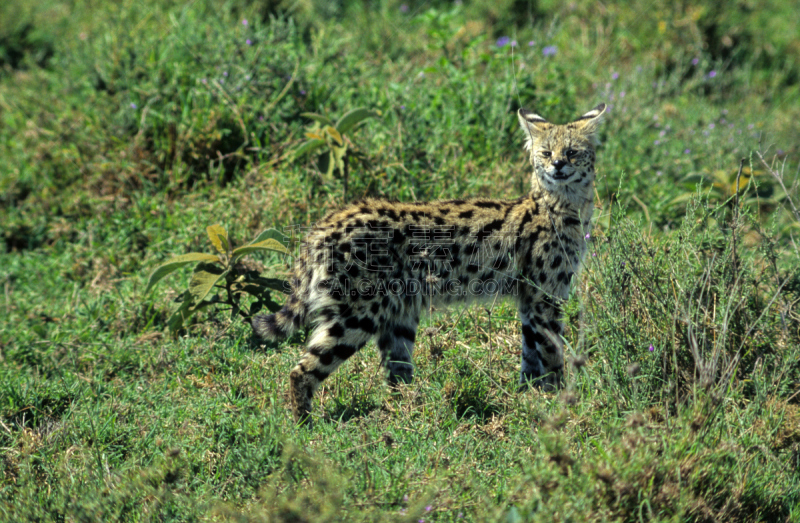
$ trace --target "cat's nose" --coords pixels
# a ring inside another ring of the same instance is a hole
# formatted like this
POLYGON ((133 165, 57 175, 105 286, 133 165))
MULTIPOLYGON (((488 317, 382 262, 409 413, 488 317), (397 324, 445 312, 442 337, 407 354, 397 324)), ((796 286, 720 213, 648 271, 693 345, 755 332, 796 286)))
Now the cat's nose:
POLYGON ((556 169, 560 171, 563 167, 567 165, 569 163, 565 160, 556 160, 553 164, 553 165, 556 169))

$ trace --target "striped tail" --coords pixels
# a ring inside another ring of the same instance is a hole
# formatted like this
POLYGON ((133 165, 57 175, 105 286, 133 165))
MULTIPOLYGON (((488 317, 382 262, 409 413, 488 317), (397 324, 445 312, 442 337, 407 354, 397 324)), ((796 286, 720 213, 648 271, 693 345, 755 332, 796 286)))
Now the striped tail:
POLYGON ((279 340, 287 337, 299 328, 305 324, 307 309, 306 305, 294 295, 292 295, 281 310, 274 314, 264 315, 256 315, 251 320, 251 325, 256 334, 260 337, 267 340, 279 340))

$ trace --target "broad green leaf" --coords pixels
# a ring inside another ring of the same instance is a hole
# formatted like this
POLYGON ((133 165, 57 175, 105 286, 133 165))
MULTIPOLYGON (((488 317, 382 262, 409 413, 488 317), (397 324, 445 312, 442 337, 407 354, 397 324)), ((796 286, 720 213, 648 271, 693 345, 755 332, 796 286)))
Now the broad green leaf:
MULTIPOLYGON (((715 170, 710 178, 714 179, 726 185, 728 181, 728 173, 723 170, 715 170)), ((731 180, 735 179, 735 173, 731 180)))
POLYGON ((368 118, 379 118, 381 115, 380 111, 375 111, 364 108, 357 108, 347 113, 340 118, 335 127, 342 134, 346 134, 357 124, 368 118))
POLYGON ((272 290, 287 294, 291 294, 291 289, 289 284, 287 281, 275 278, 258 278, 258 280, 253 282, 248 282, 238 283, 233 285, 234 290, 239 293, 243 292, 258 298, 272 290))
POLYGON ((705 181, 705 177, 701 174, 695 173, 691 173, 684 176, 680 181, 684 183, 695 184, 700 183, 705 181))
POLYGON ((261 296, 264 292, 271 290, 277 291, 286 294, 291 294, 291 288, 288 281, 277 278, 270 278, 258 277, 251 281, 235 283, 231 287, 237 292, 245 292, 253 296, 257 297, 261 296))
POLYGON ((344 158, 347 151, 347 145, 340 147, 334 146, 331 151, 335 166, 340 172, 344 173, 344 158))
POLYGON ((207 233, 211 242, 220 254, 227 254, 230 247, 226 230, 219 224, 215 224, 207 227, 207 233))
MULTIPOLYGON (((749 167, 743 167, 742 172, 743 175, 761 176, 767 173, 763 170, 753 170, 749 167)), ((738 174, 738 170, 735 170, 730 173, 733 180, 736 176, 738 174)))
POLYGON ((298 149, 294 151, 293 156, 295 160, 305 155, 318 148, 326 145, 325 141, 321 139, 316 139, 304 142, 298 149))
POLYGON ((329 151, 328 158, 328 168, 326 174, 329 180, 332 176, 333 176, 336 165, 335 161, 335 157, 333 153, 333 151, 329 151))
POLYGON ((259 277, 253 282, 266 288, 287 294, 291 294, 291 289, 287 281, 275 278, 267 278, 259 277))
POLYGON ((184 300, 180 307, 171 315, 167 322, 168 327, 173 334, 177 332, 183 325, 185 321, 189 319, 193 314, 211 305, 211 302, 207 302, 195 303, 190 293, 187 290, 184 294, 184 300))
POLYGON ((237 248, 233 251, 232 256, 234 260, 240 257, 251 253, 260 250, 272 251, 288 255, 291 255, 288 249, 278 241, 269 237, 268 239, 255 243, 237 248))
POLYGON ((279 242, 286 247, 290 245, 291 238, 274 228, 270 228, 263 231, 248 245, 252 245, 270 238, 275 240, 279 242))
POLYGON ((301 113, 301 116, 303 116, 318 122, 324 125, 334 126, 333 121, 326 117, 322 115, 315 113, 301 113))
POLYGON ((246 293, 251 295, 255 297, 258 297, 269 290, 265 287, 257 284, 248 282, 242 283, 236 283, 232 285, 233 291, 237 293, 246 293))
POLYGON ((170 317, 167 322, 168 327, 172 333, 177 332, 182 326, 185 320, 189 318, 193 312, 190 307, 193 305, 192 297, 187 290, 184 294, 184 299, 180 306, 170 317))
POLYGON ((733 181, 730 185, 730 189, 729 193, 734 194, 739 191, 744 190, 748 185, 750 181, 750 176, 741 176, 739 180, 738 188, 735 177, 733 181))
POLYGON ((323 129, 333 140, 340 148, 344 143, 341 134, 332 126, 328 126, 323 129))
POLYGON ((158 267, 150 274, 148 284, 145 291, 146 295, 154 285, 163 278, 174 271, 184 266, 194 262, 220 262, 219 257, 215 255, 203 253, 189 253, 172 258, 164 264, 158 267))
POLYGON ((676 204, 686 202, 691 200, 698 195, 694 192, 687 192, 679 195, 674 198, 669 202, 672 204, 676 204))
POLYGON ((228 271, 221 268, 215 265, 202 263, 197 266, 190 282, 188 291, 191 295, 194 302, 198 304, 203 301, 214 286, 220 279, 224 278, 228 271))

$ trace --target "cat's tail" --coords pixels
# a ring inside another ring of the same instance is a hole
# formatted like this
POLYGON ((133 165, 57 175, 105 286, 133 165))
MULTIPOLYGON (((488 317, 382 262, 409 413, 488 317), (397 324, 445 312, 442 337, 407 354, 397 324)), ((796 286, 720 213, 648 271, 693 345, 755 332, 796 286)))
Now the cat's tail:
POLYGON ((256 334, 260 337, 266 340, 279 340, 287 337, 306 323, 307 310, 307 306, 296 294, 292 294, 287 301, 283 308, 274 314, 264 315, 257 315, 251 318, 251 325, 256 334))

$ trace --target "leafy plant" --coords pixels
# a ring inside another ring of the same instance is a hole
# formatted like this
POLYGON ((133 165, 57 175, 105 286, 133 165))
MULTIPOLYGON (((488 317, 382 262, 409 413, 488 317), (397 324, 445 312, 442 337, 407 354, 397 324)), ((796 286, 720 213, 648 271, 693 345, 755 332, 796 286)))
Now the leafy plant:
POLYGON ((288 293, 288 283, 282 279, 261 277, 257 271, 248 268, 238 261, 244 256, 257 251, 270 251, 292 256, 289 250, 289 239, 275 229, 268 229, 262 232, 249 244, 234 248, 225 229, 219 223, 206 228, 211 243, 217 252, 213 254, 194 252, 177 256, 153 270, 149 277, 145 295, 163 278, 176 270, 193 263, 196 264, 188 288, 181 297, 181 305, 168 320, 170 331, 174 333, 181 329, 186 321, 195 313, 209 306, 217 304, 226 304, 231 306, 231 317, 241 316, 246 319, 260 311, 264 307, 274 312, 281 307, 271 298, 271 291, 288 293), (246 314, 244 311, 241 300, 243 293, 255 298, 246 314), (226 291, 224 299, 216 295, 206 299, 215 287, 226 291))
POLYGON ((304 135, 310 139, 303 143, 294 153, 294 157, 298 159, 320 149, 324 149, 317 155, 317 166, 327 179, 331 178, 337 170, 343 181, 343 199, 347 200, 347 189, 350 160, 355 158, 363 160, 363 154, 356 150, 349 136, 357 128, 368 118, 379 118, 381 115, 380 111, 375 111, 364 108, 357 108, 346 113, 335 123, 328 117, 315 113, 301 113, 315 122, 304 135))
POLYGON ((764 170, 756 170, 749 167, 743 167, 740 171, 733 169, 729 170, 717 169, 709 174, 695 173, 685 176, 682 181, 688 191, 677 196, 671 201, 675 203, 682 203, 687 202, 694 198, 701 187, 708 191, 714 201, 721 202, 732 200, 738 192, 740 199, 762 208, 774 208, 778 202, 774 197, 774 187, 764 170), (751 181, 754 190, 750 191, 751 181))

